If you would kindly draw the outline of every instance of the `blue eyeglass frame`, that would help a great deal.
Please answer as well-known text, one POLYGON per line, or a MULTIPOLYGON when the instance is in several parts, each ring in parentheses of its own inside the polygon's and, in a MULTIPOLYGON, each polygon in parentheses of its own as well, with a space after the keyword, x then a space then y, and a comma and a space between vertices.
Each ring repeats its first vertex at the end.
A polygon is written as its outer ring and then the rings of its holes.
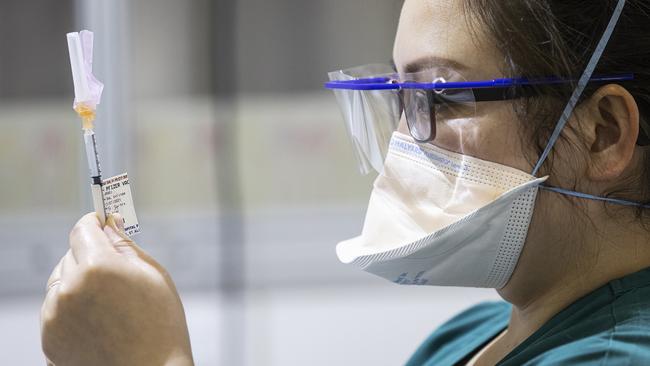
MULTIPOLYGON (((506 88, 542 85, 565 84, 573 82, 577 82, 577 79, 567 79, 556 77, 534 78, 532 79, 523 77, 517 78, 500 78, 489 80, 470 81, 458 82, 438 82, 430 83, 408 82, 400 82, 393 78, 387 77, 374 77, 349 80, 343 80, 331 81, 324 83, 324 87, 328 89, 361 90, 389 90, 412 89, 434 90, 451 89, 475 89, 506 88)), ((630 81, 635 79, 634 73, 622 73, 609 75, 595 76, 590 79, 588 83, 603 82, 611 82, 630 81)))

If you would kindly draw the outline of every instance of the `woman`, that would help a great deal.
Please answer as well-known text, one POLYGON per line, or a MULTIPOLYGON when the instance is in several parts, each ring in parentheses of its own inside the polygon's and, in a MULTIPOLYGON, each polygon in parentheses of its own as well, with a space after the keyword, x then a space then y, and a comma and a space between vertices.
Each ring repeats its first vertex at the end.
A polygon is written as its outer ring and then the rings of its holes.
MULTIPOLYGON (((374 167, 381 171, 374 188, 362 236, 339 244, 336 251, 342 261, 361 265, 365 270, 402 284, 494 287, 506 302, 481 304, 460 314, 435 331, 410 359, 408 365, 517 365, 650 364, 650 244, 646 227, 650 181, 647 131, 650 108, 649 58, 650 8, 644 0, 576 1, 554 0, 407 0, 403 7, 394 48, 395 73, 381 71, 379 76, 360 70, 332 74, 339 101, 348 107, 347 122, 379 136, 382 124, 397 114, 402 118, 387 147, 376 144, 359 145, 358 129, 349 129, 365 168, 374 167), (361 105, 373 114, 349 112, 361 105), (505 81, 477 82, 512 77, 505 81)), ((52 274, 42 316, 43 347, 47 358, 56 365, 89 364, 193 364, 182 306, 167 273, 123 234, 113 217, 103 229, 94 215, 84 216, 70 233, 70 249, 52 274)))

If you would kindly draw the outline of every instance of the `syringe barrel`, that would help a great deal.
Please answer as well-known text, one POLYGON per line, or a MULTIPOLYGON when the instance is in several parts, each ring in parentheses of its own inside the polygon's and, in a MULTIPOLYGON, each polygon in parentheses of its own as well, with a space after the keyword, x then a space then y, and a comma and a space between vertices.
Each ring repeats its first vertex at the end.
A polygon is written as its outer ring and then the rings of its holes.
POLYGON ((90 129, 86 129, 84 132, 84 139, 86 154, 90 175, 91 178, 100 180, 99 182, 93 182, 93 184, 101 184, 101 172, 99 161, 97 153, 95 137, 94 131, 90 129))

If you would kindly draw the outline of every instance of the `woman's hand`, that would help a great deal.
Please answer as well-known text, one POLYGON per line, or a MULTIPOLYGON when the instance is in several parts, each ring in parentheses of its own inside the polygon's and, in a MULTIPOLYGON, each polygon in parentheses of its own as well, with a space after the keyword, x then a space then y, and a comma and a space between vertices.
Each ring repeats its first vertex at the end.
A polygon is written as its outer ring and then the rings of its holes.
POLYGON ((82 365, 193 365, 189 339, 183 307, 172 280, 164 268, 148 255, 123 233, 121 217, 110 216, 103 230, 96 215, 92 213, 81 218, 70 233, 70 248, 55 268, 47 284, 47 292, 41 311, 41 324, 42 346, 49 363, 57 366, 82 365))

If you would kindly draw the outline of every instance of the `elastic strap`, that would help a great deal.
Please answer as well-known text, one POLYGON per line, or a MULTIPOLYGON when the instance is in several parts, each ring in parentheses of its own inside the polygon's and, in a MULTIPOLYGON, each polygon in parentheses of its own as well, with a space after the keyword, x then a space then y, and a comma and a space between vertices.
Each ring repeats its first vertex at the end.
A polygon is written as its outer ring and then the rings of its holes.
POLYGON ((599 201, 607 202, 621 205, 637 207, 649 209, 650 205, 648 205, 636 202, 613 198, 602 197, 563 189, 549 186, 540 185, 539 187, 540 189, 574 197, 599 201))
POLYGON ((606 47, 617 24, 626 2, 626 0, 619 0, 608 25, 592 56, 587 66, 578 82, 578 84, 563 112, 553 132, 545 149, 541 155, 532 173, 536 177, 539 170, 553 148, 562 131, 569 119, 585 89, 606 47))

